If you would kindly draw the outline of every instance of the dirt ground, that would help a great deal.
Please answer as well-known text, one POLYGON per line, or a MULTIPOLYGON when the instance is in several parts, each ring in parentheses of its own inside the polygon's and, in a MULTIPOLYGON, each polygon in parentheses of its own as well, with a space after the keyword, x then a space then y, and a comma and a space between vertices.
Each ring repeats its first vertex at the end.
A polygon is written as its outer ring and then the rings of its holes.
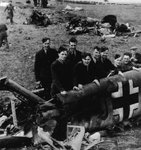
MULTIPOLYGON (((71 4, 67 3, 56 5, 56 2, 52 0, 49 2, 50 6, 45 9, 37 8, 45 13, 51 16, 53 19, 54 24, 50 25, 47 27, 38 27, 34 25, 28 25, 22 24, 26 21, 26 17, 30 15, 33 8, 33 4, 26 4, 25 0, 13 0, 13 4, 15 5, 14 24, 12 26, 5 18, 4 7, 0 7, 0 23, 6 23, 8 27, 8 38, 10 45, 10 49, 0 49, 0 77, 6 76, 11 79, 28 89, 31 90, 35 88, 34 67, 34 58, 35 54, 41 47, 41 39, 44 37, 51 37, 52 47, 58 48, 60 44, 68 44, 68 41, 71 36, 66 31, 65 27, 65 23, 61 23, 60 18, 62 19, 61 13, 56 13, 61 11, 67 4, 73 7, 73 8, 77 6, 81 7, 85 10, 74 12, 78 14, 100 19, 109 14, 113 14, 117 16, 118 22, 123 23, 129 23, 136 28, 134 30, 141 30, 141 5, 100 5, 78 4, 71 4)), ((141 150, 141 145, 140 141, 141 135, 140 127, 136 127, 129 130, 120 134, 119 136, 107 139, 112 142, 104 144, 103 148, 113 150, 117 149, 122 150, 141 150), (111 143, 117 143, 118 147, 113 144, 111 143)), ((107 38, 104 44, 109 47, 110 51, 110 59, 113 60, 113 55, 117 52, 122 52, 129 51, 131 46, 137 46, 141 52, 141 35, 135 37, 123 37, 123 36, 112 38, 107 38)), ((78 40, 78 49, 81 51, 92 51, 92 47, 96 45, 102 45, 99 37, 95 35, 87 34, 82 34, 76 36, 78 40)))

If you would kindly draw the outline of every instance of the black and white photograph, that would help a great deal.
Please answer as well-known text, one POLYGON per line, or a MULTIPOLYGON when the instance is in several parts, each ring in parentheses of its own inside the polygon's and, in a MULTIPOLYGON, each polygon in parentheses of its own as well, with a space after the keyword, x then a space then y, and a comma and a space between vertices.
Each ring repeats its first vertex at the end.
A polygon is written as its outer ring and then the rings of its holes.
POLYGON ((141 47, 141 0, 0 0, 0 150, 141 150, 141 47))

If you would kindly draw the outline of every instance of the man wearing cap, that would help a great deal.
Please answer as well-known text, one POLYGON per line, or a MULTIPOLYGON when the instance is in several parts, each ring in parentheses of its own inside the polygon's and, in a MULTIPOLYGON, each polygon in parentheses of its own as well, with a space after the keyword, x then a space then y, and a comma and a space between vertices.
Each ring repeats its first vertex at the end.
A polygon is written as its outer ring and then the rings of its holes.
POLYGON ((130 48, 132 56, 131 55, 131 60, 132 64, 136 67, 141 67, 141 54, 137 52, 138 48, 135 46, 134 46, 130 48))

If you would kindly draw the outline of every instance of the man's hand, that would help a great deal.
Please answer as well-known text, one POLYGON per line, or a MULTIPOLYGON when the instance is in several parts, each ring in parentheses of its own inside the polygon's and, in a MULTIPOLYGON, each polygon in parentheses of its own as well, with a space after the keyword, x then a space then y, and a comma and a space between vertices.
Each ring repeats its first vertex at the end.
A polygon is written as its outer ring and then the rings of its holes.
POLYGON ((124 74, 120 71, 118 71, 118 74, 124 77, 124 74))
POLYGON ((133 66, 133 70, 138 71, 140 71, 140 69, 133 66))
POLYGON ((68 93, 66 91, 62 91, 60 92, 62 95, 66 95, 68 93))
POLYGON ((38 89, 42 88, 42 85, 40 81, 37 81, 36 84, 36 89, 38 89))
POLYGON ((75 87, 74 85, 73 90, 77 90, 76 91, 80 89, 76 86, 75 87))
POLYGON ((78 84, 79 91, 80 90, 84 87, 83 86, 82 84, 78 84))
POLYGON ((72 87, 74 88, 72 89, 77 91, 82 89, 83 87, 83 85, 82 84, 78 84, 78 88, 77 86, 72 87))
POLYGON ((99 87, 100 85, 100 81, 99 83, 98 79, 94 79, 93 82, 96 83, 99 87))

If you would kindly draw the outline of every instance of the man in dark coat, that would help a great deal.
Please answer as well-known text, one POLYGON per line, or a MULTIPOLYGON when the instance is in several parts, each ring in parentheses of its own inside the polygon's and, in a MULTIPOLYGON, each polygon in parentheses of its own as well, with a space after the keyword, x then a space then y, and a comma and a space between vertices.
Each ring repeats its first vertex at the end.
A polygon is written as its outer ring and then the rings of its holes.
POLYGON ((56 94, 61 92, 62 93, 66 93, 64 92, 72 89, 72 82, 70 74, 71 71, 70 70, 69 64, 66 61, 67 53, 67 49, 62 46, 60 46, 60 48, 58 50, 58 57, 59 55, 58 59, 57 59, 53 62, 51 66, 52 80, 53 80, 52 82, 51 91, 51 95, 52 97, 56 95, 56 94))
POLYGON ((92 56, 92 60, 90 64, 90 65, 93 69, 93 79, 100 79, 100 75, 98 74, 100 74, 99 65, 101 64, 100 55, 100 47, 96 46, 93 48, 92 56))
POLYGON ((0 24, 0 47, 2 47, 3 43, 5 44, 6 48, 9 48, 8 39, 7 31, 8 29, 6 25, 4 24, 0 24))
POLYGON ((115 70, 115 67, 112 63, 108 58, 108 54, 109 50, 107 47, 103 46, 102 48, 101 46, 101 56, 100 60, 101 58, 100 62, 97 67, 99 68, 99 74, 97 75, 99 79, 104 78, 108 76, 110 72, 115 70))
POLYGON ((10 0, 8 5, 6 7, 4 11, 7 12, 7 16, 6 19, 10 19, 10 23, 13 24, 14 11, 14 7, 12 3, 12 0, 10 0))
POLYGON ((81 52, 76 49, 77 45, 77 41, 76 38, 72 37, 69 41, 69 47, 67 59, 71 64, 72 67, 74 67, 74 65, 80 61, 81 61, 81 52))
POLYGON ((48 2, 48 0, 41 0, 41 7, 43 8, 47 8, 48 2))
POLYGON ((81 52, 76 49, 77 45, 77 43, 78 43, 76 38, 72 37, 69 41, 69 46, 68 53, 66 61, 69 63, 70 67, 72 80, 73 80, 73 70, 75 65, 80 61, 81 61, 82 57, 81 56, 81 52))
POLYGON ((94 80, 93 77, 93 69, 90 64, 91 60, 91 54, 89 53, 83 52, 82 55, 82 61, 79 62, 75 65, 74 70, 73 85, 75 86, 79 86, 81 84, 82 86, 91 82, 94 80))
MULTIPOLYGON (((69 65, 66 61, 67 53, 67 49, 65 47, 61 46, 60 46, 58 50, 58 59, 57 59, 53 62, 51 66, 52 80, 51 91, 51 95, 52 97, 56 96, 56 94, 60 93, 64 95, 68 92, 65 92, 72 89, 72 81, 70 75, 70 70, 68 65, 69 65)), ((67 118, 58 118, 57 120, 57 124, 55 129, 52 135, 53 137, 54 138, 58 140, 62 140, 66 139, 66 134, 67 118)))
POLYGON ((50 38, 44 38, 42 39, 43 47, 40 51, 36 53, 35 60, 35 76, 37 83, 37 84, 41 84, 42 86, 45 90, 45 97, 46 99, 50 99, 50 90, 52 81, 51 70, 51 66, 52 62, 56 60, 58 57, 57 51, 56 50, 51 48, 50 45, 50 38))

